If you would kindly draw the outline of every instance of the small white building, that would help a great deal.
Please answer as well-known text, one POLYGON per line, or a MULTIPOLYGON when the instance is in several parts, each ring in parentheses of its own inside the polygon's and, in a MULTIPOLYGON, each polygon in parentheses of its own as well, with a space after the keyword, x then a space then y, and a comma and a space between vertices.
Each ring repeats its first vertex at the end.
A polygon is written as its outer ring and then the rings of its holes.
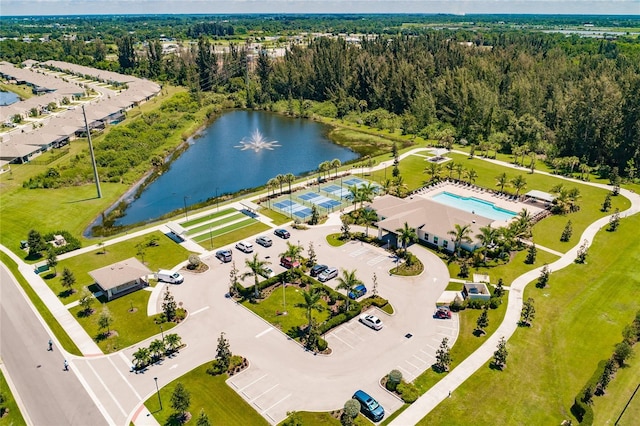
POLYGON ((148 285, 147 276, 153 272, 137 259, 133 257, 123 261, 98 269, 89 272, 89 274, 103 291, 109 301, 142 288, 148 285))

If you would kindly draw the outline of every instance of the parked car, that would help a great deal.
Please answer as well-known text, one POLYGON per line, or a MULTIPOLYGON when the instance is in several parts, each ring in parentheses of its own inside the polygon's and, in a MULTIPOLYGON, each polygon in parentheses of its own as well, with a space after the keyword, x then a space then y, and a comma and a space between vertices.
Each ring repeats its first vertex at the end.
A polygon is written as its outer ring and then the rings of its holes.
POLYGON ((295 268, 300 267, 300 262, 289 257, 282 257, 280 260, 280 264, 287 269, 295 268))
POLYGON ((256 243, 264 247, 271 247, 272 245, 272 239, 266 236, 258 236, 260 237, 256 238, 256 243))
POLYGON ((330 267, 326 269, 321 273, 317 277, 319 281, 324 282, 336 277, 338 274, 338 272, 337 268, 331 267, 330 267))
POLYGON ((226 263, 231 261, 232 259, 232 252, 229 250, 225 249, 223 250, 218 250, 215 255, 219 260, 226 263))
POLYGON ((317 264, 313 266, 310 271, 310 275, 313 277, 317 277, 317 276, 328 268, 328 266, 326 265, 321 264, 317 264))
POLYGON ((168 270, 160 270, 157 274, 157 279, 163 282, 175 284, 180 284, 184 281, 184 277, 180 273, 176 272, 175 273, 168 270))
POLYGON ((451 319, 452 315, 452 314, 449 308, 445 306, 440 306, 435 313, 434 317, 441 319, 451 319))
POLYGON ((253 251, 253 244, 247 241, 242 241, 237 243, 235 247, 239 250, 245 253, 252 253, 253 251))
POLYGON ((283 229, 276 229, 274 232, 275 235, 281 238, 286 239, 290 238, 290 234, 287 230, 283 229))
POLYGON ((367 288, 363 285, 357 285, 353 290, 348 293, 348 297, 355 300, 356 299, 362 296, 367 293, 367 288))
POLYGON ((384 409, 375 399, 365 392, 361 390, 355 392, 352 398, 357 400, 361 406, 361 412, 366 416, 373 420, 374 422, 378 422, 382 420, 384 416, 384 409))
POLYGON ((365 325, 375 330, 379 330, 383 327, 383 323, 377 316, 369 314, 361 314, 359 318, 359 321, 365 325))
POLYGON ((269 267, 265 267, 264 269, 263 267, 263 273, 259 274, 261 275, 265 278, 270 278, 274 276, 276 276, 275 275, 274 271, 270 268, 269 267))

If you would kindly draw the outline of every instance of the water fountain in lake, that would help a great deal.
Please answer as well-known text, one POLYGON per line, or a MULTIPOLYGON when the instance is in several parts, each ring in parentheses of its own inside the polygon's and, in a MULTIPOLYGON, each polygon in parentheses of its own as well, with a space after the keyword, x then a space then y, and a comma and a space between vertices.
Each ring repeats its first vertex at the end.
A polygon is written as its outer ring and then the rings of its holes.
POLYGON ((276 141, 268 141, 261 133, 257 128, 248 140, 244 138, 240 141, 240 145, 233 146, 242 150, 247 150, 251 149, 255 152, 258 152, 264 149, 272 150, 276 147, 282 146, 276 141))

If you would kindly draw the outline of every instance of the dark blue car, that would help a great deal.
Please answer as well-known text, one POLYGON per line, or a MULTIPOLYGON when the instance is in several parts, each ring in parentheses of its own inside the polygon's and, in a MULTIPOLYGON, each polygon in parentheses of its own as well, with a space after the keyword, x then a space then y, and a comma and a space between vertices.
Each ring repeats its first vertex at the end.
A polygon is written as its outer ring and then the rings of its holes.
POLYGON ((367 290, 367 288, 363 285, 357 285, 353 290, 348 293, 348 297, 355 300, 355 299, 359 298, 365 294, 366 294, 367 290))
POLYGON ((378 422, 382 420, 385 414, 384 409, 375 399, 365 392, 359 389, 353 396, 353 398, 360 402, 361 408, 361 412, 375 422, 378 422))

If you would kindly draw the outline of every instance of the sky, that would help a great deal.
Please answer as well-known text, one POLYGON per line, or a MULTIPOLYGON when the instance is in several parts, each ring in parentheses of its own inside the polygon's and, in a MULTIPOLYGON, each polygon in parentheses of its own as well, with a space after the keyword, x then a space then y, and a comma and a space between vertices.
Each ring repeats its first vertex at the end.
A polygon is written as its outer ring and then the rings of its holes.
POLYGON ((217 14, 278 13, 445 13, 462 14, 485 13, 516 14, 541 14, 640 15, 640 0, 475 0, 399 0, 395 1, 383 0, 242 0, 0 0, 0 16, 115 14, 187 14, 194 13, 217 14))

